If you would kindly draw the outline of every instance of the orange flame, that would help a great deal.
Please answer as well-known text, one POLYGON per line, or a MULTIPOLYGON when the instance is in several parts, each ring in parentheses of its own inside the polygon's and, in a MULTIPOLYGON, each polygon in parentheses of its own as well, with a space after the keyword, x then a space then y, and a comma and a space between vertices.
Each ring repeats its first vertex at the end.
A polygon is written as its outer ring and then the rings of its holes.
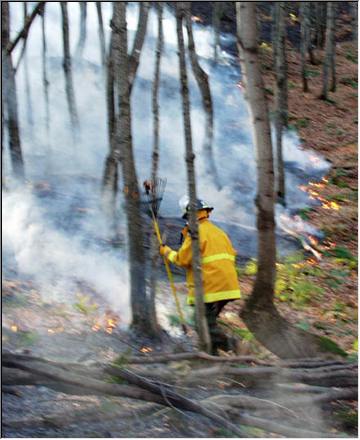
POLYGON ((193 22, 198 23, 202 23, 203 21, 203 19, 201 17, 197 16, 192 16, 191 19, 193 22))
POLYGON ((14 324, 10 326, 11 331, 16 332, 18 331, 18 326, 14 324))
POLYGON ((154 350, 150 347, 142 347, 140 350, 140 352, 144 353, 148 353, 153 351, 154 350))

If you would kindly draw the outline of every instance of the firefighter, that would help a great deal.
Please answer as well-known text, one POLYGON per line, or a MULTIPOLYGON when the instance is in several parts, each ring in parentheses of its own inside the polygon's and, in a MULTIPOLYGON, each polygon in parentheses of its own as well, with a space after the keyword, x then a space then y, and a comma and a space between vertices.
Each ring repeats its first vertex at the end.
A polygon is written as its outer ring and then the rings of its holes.
MULTIPOLYGON (((227 337, 216 321, 218 316, 225 305, 230 301, 240 299, 240 290, 235 265, 235 259, 236 253, 227 234, 208 220, 213 207, 202 200, 197 200, 196 205, 199 228, 199 243, 201 255, 205 309, 212 345, 213 354, 217 354, 217 348, 226 351, 234 349, 234 340, 227 337)), ((165 245, 160 246, 160 254, 168 259, 171 263, 185 268, 188 290, 187 302, 190 306, 195 304, 194 282, 193 277, 192 263, 191 232, 187 224, 182 232, 183 238, 182 246, 176 251, 165 245)), ((183 198, 179 201, 183 211, 183 218, 187 220, 190 208, 188 198, 183 198)))

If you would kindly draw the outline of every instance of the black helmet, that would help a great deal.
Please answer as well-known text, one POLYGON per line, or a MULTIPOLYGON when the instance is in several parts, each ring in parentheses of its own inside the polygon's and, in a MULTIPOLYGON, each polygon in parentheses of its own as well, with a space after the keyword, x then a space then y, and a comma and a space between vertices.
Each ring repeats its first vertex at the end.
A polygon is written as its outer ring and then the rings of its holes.
MULTIPOLYGON (((190 209, 190 205, 188 196, 186 195, 180 199, 179 203, 180 207, 182 210, 183 214, 182 218, 186 219, 188 215, 190 209)), ((214 208, 204 201, 205 200, 198 199, 196 201, 196 209, 197 211, 202 210, 212 211, 214 208)))

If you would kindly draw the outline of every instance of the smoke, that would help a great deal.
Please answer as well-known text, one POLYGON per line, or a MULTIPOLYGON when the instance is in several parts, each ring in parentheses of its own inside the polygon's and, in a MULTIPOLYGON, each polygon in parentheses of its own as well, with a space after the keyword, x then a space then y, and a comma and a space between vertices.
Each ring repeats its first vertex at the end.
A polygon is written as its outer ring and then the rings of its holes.
MULTIPOLYGON (((22 142, 27 178, 34 188, 23 192, 14 191, 4 195, 4 209, 3 240, 6 258, 13 258, 19 271, 32 276, 38 281, 46 295, 61 295, 71 291, 77 278, 94 287, 113 307, 128 316, 128 268, 124 251, 114 250, 104 244, 107 236, 107 226, 99 207, 99 192, 105 157, 108 151, 105 97, 105 79, 100 60, 100 47, 95 2, 89 2, 87 21, 87 38, 82 60, 73 59, 74 90, 80 119, 81 137, 76 143, 72 138, 66 100, 62 67, 62 43, 60 5, 49 1, 46 5, 46 31, 48 50, 48 69, 50 85, 50 137, 46 134, 44 97, 41 72, 41 24, 38 16, 31 28, 27 46, 35 126, 31 127, 27 124, 23 63, 17 74, 17 84, 22 142), (49 190, 39 190, 39 185, 49 186, 49 190)), ((214 156, 222 186, 220 190, 205 170, 206 157, 202 151, 204 132, 204 116, 199 91, 188 61, 191 96, 191 115, 199 196, 215 207, 213 216, 215 220, 245 226, 250 239, 254 233, 255 218, 254 199, 256 188, 255 152, 252 143, 251 124, 242 92, 237 85, 240 78, 238 60, 224 51, 218 64, 212 62, 213 38, 212 29, 194 25, 194 33, 196 47, 202 66, 209 75, 215 113, 214 156)), ((179 81, 175 18, 168 8, 164 10, 164 23, 165 46, 161 66, 160 105, 160 153, 159 174, 168 181, 161 211, 162 216, 180 216, 178 200, 187 190, 183 128, 179 81)), ((157 34, 157 18, 153 9, 149 13, 148 30, 132 95, 132 125, 137 174, 140 182, 150 176, 152 146, 151 83, 155 66, 155 50, 157 34)), ((287 201, 290 210, 308 206, 308 196, 297 187, 314 176, 321 175, 328 170, 328 164, 316 154, 302 151, 296 133, 284 133, 284 157, 286 164, 287 201)), ((74 55, 79 35, 79 21, 80 9, 77 2, 68 2, 71 50, 74 55)), ((138 20, 138 4, 129 1, 127 15, 130 51, 138 20)), ((10 2, 12 38, 22 27, 22 3, 10 2)), ((112 12, 112 3, 102 2, 102 8, 107 43, 109 40, 109 24, 112 12)), ((4 160, 7 183, 11 188, 9 156, 7 151, 4 160)), ((227 46, 233 44, 232 36, 222 35, 222 42, 227 46)), ((124 215, 120 199, 118 209, 118 215, 124 228, 124 215)), ((21 47, 17 47, 14 55, 15 61, 19 55, 21 47)))

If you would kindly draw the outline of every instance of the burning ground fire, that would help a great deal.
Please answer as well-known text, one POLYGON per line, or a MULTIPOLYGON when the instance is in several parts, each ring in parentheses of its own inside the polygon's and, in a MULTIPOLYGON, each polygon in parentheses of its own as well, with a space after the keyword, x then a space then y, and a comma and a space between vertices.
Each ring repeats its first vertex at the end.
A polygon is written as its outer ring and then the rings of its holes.
POLYGON ((109 334, 112 334, 114 330, 117 326, 120 320, 120 318, 116 315, 109 311, 106 311, 104 315, 100 318, 96 318, 91 328, 94 332, 97 332, 102 330, 109 334))
POLYGON ((321 207, 327 210, 334 210, 338 211, 340 209, 340 205, 337 203, 333 201, 329 201, 322 197, 317 190, 318 189, 324 188, 328 182, 328 179, 324 178, 323 178, 321 182, 310 182, 306 185, 299 185, 299 189, 309 194, 309 198, 313 200, 317 200, 321 202, 321 207))

